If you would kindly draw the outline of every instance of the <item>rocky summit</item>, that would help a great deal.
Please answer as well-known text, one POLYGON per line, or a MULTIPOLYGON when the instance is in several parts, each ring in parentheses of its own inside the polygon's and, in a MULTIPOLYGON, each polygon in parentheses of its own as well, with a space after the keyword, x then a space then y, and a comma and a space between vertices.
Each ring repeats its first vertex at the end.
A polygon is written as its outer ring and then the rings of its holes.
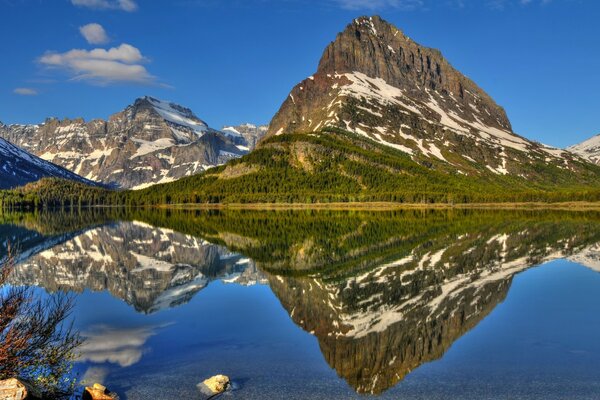
POLYGON ((528 140, 514 133, 504 109, 472 81, 450 65, 440 51, 421 46, 395 27, 378 16, 357 18, 325 49, 316 73, 295 86, 271 122, 267 137, 297 132, 314 132, 326 127, 335 127, 350 131, 409 154, 413 160, 428 166, 444 165, 463 175, 483 174, 510 175, 531 178, 539 173, 539 168, 527 168, 536 163, 553 165, 558 168, 576 170, 580 161, 577 157, 565 151, 528 140))
POLYGON ((176 104, 144 96, 122 111, 111 116, 107 121, 98 119, 87 122, 82 119, 48 119, 41 125, 0 125, 0 136, 42 158, 92 180, 102 182, 118 188, 132 188, 137 189, 157 183, 172 181, 185 176, 193 175, 247 153, 249 149, 245 140, 233 140, 232 137, 210 127, 189 109, 176 104))

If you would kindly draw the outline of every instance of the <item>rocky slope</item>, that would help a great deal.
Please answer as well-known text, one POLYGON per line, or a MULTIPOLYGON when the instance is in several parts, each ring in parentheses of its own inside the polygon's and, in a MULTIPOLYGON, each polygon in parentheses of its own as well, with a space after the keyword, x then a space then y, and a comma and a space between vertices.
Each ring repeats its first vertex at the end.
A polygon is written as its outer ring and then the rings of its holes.
POLYGON ((326 127, 337 127, 362 135, 388 146, 401 150, 422 164, 450 166, 459 173, 468 175, 489 173, 531 178, 536 172, 523 168, 523 164, 546 164, 569 170, 578 170, 580 162, 569 153, 528 140, 514 133, 505 111, 487 94, 472 81, 453 68, 438 50, 427 48, 418 44, 392 25, 376 16, 357 18, 325 49, 316 73, 295 86, 271 122, 267 137, 296 132, 311 132, 326 127))
POLYGON ((568 147, 567 150, 595 164, 600 164, 600 134, 593 137, 578 144, 568 147))
POLYGON ((231 137, 211 128, 190 110, 176 104, 148 97, 138 99, 124 110, 111 116, 108 121, 96 120, 86 122, 82 119, 48 119, 41 125, 0 125, 0 136, 37 155, 87 178, 121 188, 141 188, 155 183, 172 181, 185 176, 193 175, 247 153, 249 148, 243 144, 236 144, 231 137))
POLYGON ((21 149, 0 137, 0 189, 7 189, 33 182, 45 177, 53 177, 72 180, 88 184, 96 184, 76 174, 45 160, 31 154, 21 149))

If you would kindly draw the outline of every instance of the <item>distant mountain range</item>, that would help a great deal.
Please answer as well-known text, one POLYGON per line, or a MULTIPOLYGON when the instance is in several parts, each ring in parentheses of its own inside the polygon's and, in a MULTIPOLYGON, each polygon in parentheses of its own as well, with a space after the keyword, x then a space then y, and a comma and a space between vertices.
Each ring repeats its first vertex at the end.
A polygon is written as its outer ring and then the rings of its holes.
POLYGON ((567 150, 578 155, 587 160, 595 164, 600 164, 600 134, 593 137, 578 144, 568 147, 567 150))
POLYGON ((268 129, 268 125, 263 125, 257 126, 253 124, 245 123, 247 124, 243 124, 235 126, 224 126, 221 131, 235 140, 240 137, 242 138, 242 142, 251 150, 255 148, 261 138, 266 135, 268 129))
POLYGON ((113 115, 106 121, 100 119, 86 122, 82 119, 48 119, 41 125, 0 125, 0 136, 34 154, 91 180, 101 182, 116 188, 137 189, 195 174, 243 155, 252 149, 262 132, 267 132, 264 127, 259 128, 249 125, 228 128, 222 132, 210 127, 189 109, 176 104, 148 97, 138 99, 124 110, 113 115))
POLYGON ((0 137, 0 189, 8 189, 28 183, 33 182, 45 177, 52 177, 72 180, 92 185, 96 185, 96 183, 83 178, 78 175, 52 163, 44 160, 21 149, 5 140, 0 137))

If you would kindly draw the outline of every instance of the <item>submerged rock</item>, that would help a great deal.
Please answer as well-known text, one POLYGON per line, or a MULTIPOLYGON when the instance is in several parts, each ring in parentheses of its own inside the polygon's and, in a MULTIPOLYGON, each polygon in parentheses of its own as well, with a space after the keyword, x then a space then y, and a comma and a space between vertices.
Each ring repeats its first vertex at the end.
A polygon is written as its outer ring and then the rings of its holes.
POLYGON ((115 393, 110 392, 106 387, 100 384, 96 383, 91 387, 86 387, 83 394, 83 400, 118 400, 119 396, 115 393))
POLYGON ((217 375, 209 378, 198 384, 199 389, 204 392, 210 394, 214 394, 221 393, 229 389, 231 385, 231 382, 228 376, 222 375, 217 375))

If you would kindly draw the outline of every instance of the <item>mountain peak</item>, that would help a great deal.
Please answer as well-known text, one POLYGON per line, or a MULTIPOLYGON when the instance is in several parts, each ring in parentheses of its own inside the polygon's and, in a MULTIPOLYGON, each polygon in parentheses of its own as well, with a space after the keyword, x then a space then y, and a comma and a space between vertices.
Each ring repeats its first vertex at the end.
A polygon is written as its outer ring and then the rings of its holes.
POLYGON ((490 172, 499 175, 515 174, 524 177, 522 163, 535 162, 549 163, 554 161, 563 168, 569 168, 564 151, 535 143, 515 134, 505 111, 480 87, 453 67, 438 50, 420 45, 394 26, 377 16, 367 17, 355 18, 325 49, 316 73, 294 87, 271 122, 267 136, 299 132, 315 132, 327 127, 339 128, 355 133, 406 153, 414 160, 430 167, 442 161, 440 168, 462 174, 486 174, 490 172))
POLYGON ((503 109, 499 106, 482 90, 473 82, 452 67, 439 50, 426 47, 415 42, 396 27, 378 16, 359 17, 347 26, 325 50, 318 67, 318 73, 337 74, 360 72, 372 78, 380 78, 390 85, 409 92, 423 100, 428 100, 427 90, 452 95, 455 101, 467 106, 482 98, 485 109, 482 117, 486 117, 488 112, 493 116, 487 122, 500 128, 512 131, 509 120, 503 109))
POLYGON ((142 110, 148 110, 156 114, 173 126, 190 130, 199 137, 203 135, 210 129, 207 123, 196 116, 191 109, 182 106, 174 102, 161 100, 150 96, 144 96, 135 100, 132 106, 128 107, 131 112, 132 117, 142 110))

